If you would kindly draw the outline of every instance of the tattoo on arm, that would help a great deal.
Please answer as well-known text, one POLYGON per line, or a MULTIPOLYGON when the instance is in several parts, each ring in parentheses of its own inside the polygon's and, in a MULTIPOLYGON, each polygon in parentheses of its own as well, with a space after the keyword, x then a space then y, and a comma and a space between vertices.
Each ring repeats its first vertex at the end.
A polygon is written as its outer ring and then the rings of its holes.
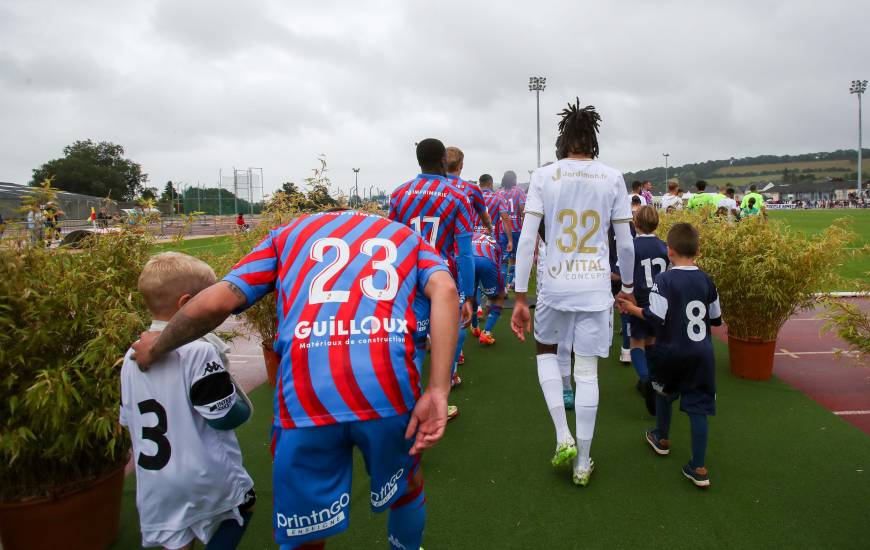
POLYGON ((239 301, 238 305, 241 306, 247 304, 247 296, 238 286, 233 283, 229 281, 223 281, 228 284, 229 288, 238 299, 239 301))

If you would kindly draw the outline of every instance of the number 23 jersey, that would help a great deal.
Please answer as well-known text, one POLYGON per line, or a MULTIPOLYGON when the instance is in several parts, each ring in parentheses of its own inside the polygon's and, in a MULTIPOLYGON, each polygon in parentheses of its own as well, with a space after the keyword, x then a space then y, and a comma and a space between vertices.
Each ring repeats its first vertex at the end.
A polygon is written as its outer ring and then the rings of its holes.
POLYGON ((423 354, 417 354, 417 348, 424 345, 428 331, 430 303, 423 290, 433 273, 447 270, 444 260, 412 229, 379 216, 347 211, 302 216, 290 224, 273 229, 263 241, 224 277, 247 295, 247 306, 276 289, 278 333, 273 347, 281 358, 275 402, 274 425, 287 429, 398 416, 412 409, 420 395, 420 372, 423 354))
POLYGON ((234 431, 212 429, 206 421, 222 418, 232 407, 237 397, 235 387, 217 351, 211 344, 198 340, 185 345, 169 353, 146 372, 140 371, 128 352, 124 359, 121 374, 120 424, 128 427, 131 436, 137 484, 136 499, 142 531, 181 531, 196 522, 234 509, 245 500, 245 495, 253 486, 253 482, 243 466, 242 456, 234 431))
POLYGON ((600 311, 612 307, 613 299, 611 294, 608 231, 611 223, 627 223, 633 218, 622 173, 596 160, 563 159, 533 172, 524 212, 543 217, 547 244, 546 258, 541 278, 538 301, 554 309, 566 311, 600 311))

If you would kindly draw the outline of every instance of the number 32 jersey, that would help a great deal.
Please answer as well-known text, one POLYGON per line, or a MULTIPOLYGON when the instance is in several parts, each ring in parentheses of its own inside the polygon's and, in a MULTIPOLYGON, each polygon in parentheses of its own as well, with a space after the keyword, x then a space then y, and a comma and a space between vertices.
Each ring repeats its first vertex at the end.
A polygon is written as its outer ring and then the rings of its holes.
POLYGON ((273 347, 281 358, 274 407, 275 426, 287 429, 398 416, 412 409, 421 393, 420 373, 423 354, 416 353, 428 331, 430 302, 422 292, 430 277, 437 271, 448 271, 441 257, 410 228, 378 216, 349 211, 306 215, 274 230, 224 278, 245 292, 248 307, 265 294, 276 291, 278 333, 273 347))
POLYGON ((601 311, 612 306, 613 298, 611 293, 608 233, 611 223, 627 223, 633 218, 622 173, 596 160, 563 159, 533 172, 524 212, 543 217, 547 246, 538 301, 556 310, 569 311, 601 311))

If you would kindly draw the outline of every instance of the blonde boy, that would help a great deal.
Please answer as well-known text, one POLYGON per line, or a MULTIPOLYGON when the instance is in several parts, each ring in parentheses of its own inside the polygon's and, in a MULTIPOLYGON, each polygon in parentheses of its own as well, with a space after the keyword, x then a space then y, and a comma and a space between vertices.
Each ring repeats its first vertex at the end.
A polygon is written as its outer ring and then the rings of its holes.
MULTIPOLYGON (((211 333, 206 338, 192 342, 170 353, 150 370, 143 372, 130 357, 130 350, 125 357, 121 373, 120 423, 129 429, 136 468, 137 498, 143 547, 161 546, 168 549, 192 549, 197 538, 209 547, 235 548, 250 520, 255 499, 252 480, 242 465, 242 456, 233 429, 248 419, 251 413, 250 403, 226 370, 226 346, 211 333)), ((160 331, 180 308, 197 293, 215 282, 215 273, 206 263, 184 254, 169 252, 151 257, 140 275, 138 287, 153 318, 150 331, 160 331)))

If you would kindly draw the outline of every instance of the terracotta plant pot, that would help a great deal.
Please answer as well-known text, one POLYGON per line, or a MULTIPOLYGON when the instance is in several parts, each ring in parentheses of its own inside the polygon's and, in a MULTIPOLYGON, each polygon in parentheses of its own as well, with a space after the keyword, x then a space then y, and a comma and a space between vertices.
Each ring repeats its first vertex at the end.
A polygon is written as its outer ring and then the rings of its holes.
POLYGON ((772 377, 776 340, 768 341, 757 339, 745 339, 728 334, 728 341, 731 373, 739 377, 754 380, 768 380, 772 377))
POLYGON ((82 487, 55 497, 34 499, 25 501, 0 503, 0 541, 4 550, 50 550, 62 548, 73 548, 81 550, 105 550, 118 537, 122 492, 124 480, 124 465, 82 487))
POLYGON ((280 362, 280 356, 275 352, 270 344, 263 343, 262 345, 263 353, 267 375, 269 385, 274 388, 276 385, 276 381, 277 373, 280 362))

